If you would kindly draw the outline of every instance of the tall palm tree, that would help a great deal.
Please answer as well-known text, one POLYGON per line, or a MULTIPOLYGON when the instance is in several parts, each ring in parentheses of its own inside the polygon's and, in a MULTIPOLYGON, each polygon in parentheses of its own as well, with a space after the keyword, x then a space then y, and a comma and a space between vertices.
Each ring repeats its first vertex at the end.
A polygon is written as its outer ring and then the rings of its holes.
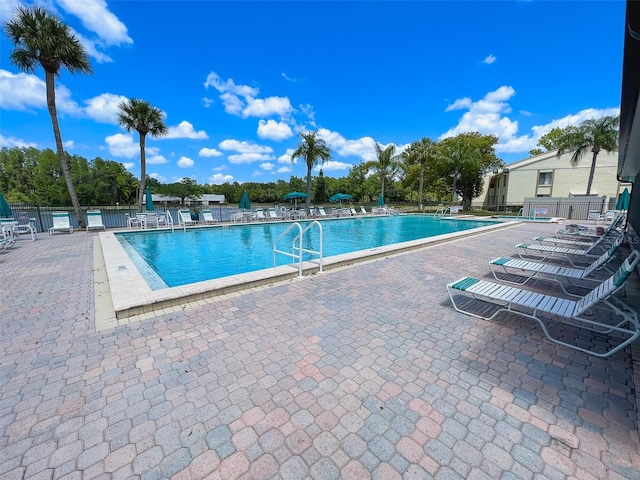
POLYGON ((63 174, 79 226, 85 229, 85 224, 72 180, 69 163, 64 150, 57 115, 55 91, 55 77, 60 74, 61 67, 65 67, 70 73, 92 73, 91 65, 86 51, 67 25, 41 7, 28 8, 18 5, 12 19, 4 24, 5 33, 16 46, 10 55, 11 61, 20 69, 28 73, 34 73, 37 67, 41 66, 45 73, 47 106, 51 118, 57 151, 63 174))
POLYGON ((398 156, 395 155, 395 151, 396 147, 393 143, 384 148, 376 142, 375 147, 376 155, 377 159, 365 163, 365 166, 369 169, 374 169, 380 175, 381 181, 381 194, 384 199, 385 181, 397 173, 401 166, 398 156))
POLYGON ((153 137, 159 137, 167 134, 168 128, 164 121, 164 114, 158 108, 143 100, 133 98, 119 104, 119 111, 118 118, 119 124, 129 132, 134 129, 139 133, 140 155, 140 166, 141 170, 140 183, 137 205, 137 210, 142 213, 142 206, 146 183, 146 155, 145 151, 146 135, 149 134, 153 137))
POLYGON ((429 138, 424 137, 420 140, 412 143, 406 151, 402 155, 410 164, 418 164, 420 167, 419 180, 419 210, 423 212, 423 190, 425 166, 437 158, 438 152, 438 144, 429 138))
POLYGON ((331 151, 322 138, 318 138, 318 131, 310 131, 312 132, 300 133, 301 142, 291 156, 291 161, 294 162, 296 157, 304 160, 307 166, 306 187, 306 206, 307 214, 310 215, 311 190, 312 170, 318 163, 323 164, 331 158, 331 151))
POLYGON ((592 155, 591 167, 587 186, 586 195, 590 194, 595 172, 597 157, 599 153, 603 150, 608 153, 617 151, 618 147, 618 129, 620 122, 619 116, 604 116, 598 119, 589 119, 582 122, 579 126, 565 129, 563 137, 559 141, 558 156, 568 152, 572 152, 570 161, 573 166, 577 165, 584 155, 590 151, 592 155))

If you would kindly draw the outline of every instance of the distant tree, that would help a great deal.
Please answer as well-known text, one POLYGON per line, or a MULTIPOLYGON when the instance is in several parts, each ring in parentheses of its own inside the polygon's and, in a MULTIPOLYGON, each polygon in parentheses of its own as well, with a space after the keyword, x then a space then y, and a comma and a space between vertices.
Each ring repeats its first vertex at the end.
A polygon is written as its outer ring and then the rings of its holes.
POLYGON ((572 152, 570 161, 573 166, 576 166, 587 152, 591 152, 592 156, 590 172, 586 192, 587 196, 590 194, 596 167, 597 157, 603 149, 607 154, 618 150, 618 130, 620 122, 619 116, 604 116, 598 119, 589 119, 584 121, 577 127, 573 127, 566 129, 559 141, 558 156, 568 152, 572 152))
POLYGON ((311 131, 313 132, 300 133, 301 142, 291 156, 292 163, 296 158, 300 158, 304 160, 307 168, 306 183, 306 194, 308 195, 306 199, 306 208, 307 214, 310 214, 311 191, 312 175, 312 170, 318 163, 323 164, 331 158, 331 151, 324 140, 318 137, 318 131, 311 131))
POLYGON ((71 73, 92 73, 91 65, 86 51, 67 25, 41 7, 30 8, 17 6, 13 19, 4 23, 5 32, 15 46, 10 56, 12 62, 20 69, 28 73, 33 73, 39 65, 45 71, 47 106, 51 118, 57 151, 67 189, 80 228, 85 228, 85 223, 72 180, 69 163, 64 150, 57 114, 55 91, 55 78, 60 72, 60 68, 64 67, 71 73))
POLYGON ((403 154, 404 161, 408 166, 415 165, 419 165, 419 177, 418 196, 419 210, 423 211, 423 193, 425 168, 428 163, 435 161, 438 155, 438 143, 424 136, 420 141, 413 142, 403 154))
POLYGON ((375 145, 376 159, 365 163, 368 169, 374 169, 381 181, 381 188, 380 193, 384 199, 385 194, 385 181, 395 175, 400 170, 401 164, 400 160, 395 154, 396 147, 393 143, 384 148, 380 144, 376 143, 375 145))
POLYGON ((562 142, 564 137, 570 132, 573 127, 571 126, 562 128, 556 127, 540 138, 537 144, 540 147, 544 147, 547 151, 551 151, 560 148, 562 142))
POLYGON ((326 193, 326 184, 324 174, 322 169, 321 169, 317 178, 314 184, 313 193, 312 198, 314 203, 320 203, 325 202, 329 199, 326 193))
POLYGON ((135 130, 139 133, 140 155, 140 165, 141 169, 140 182, 137 205, 137 210, 142 213, 143 198, 145 193, 146 177, 146 154, 145 149, 146 135, 149 134, 153 137, 158 137, 166 135, 168 128, 164 121, 164 114, 157 108, 151 105, 146 101, 133 98, 125 102, 120 103, 118 107, 119 109, 118 120, 120 125, 128 131, 135 130))
POLYGON ((203 189, 194 179, 188 178, 184 178, 177 182, 169 184, 163 186, 162 191, 164 194, 177 197, 181 199, 181 204, 185 204, 185 199, 195 200, 202 195, 203 189))
POLYGON ((531 156, 535 156, 543 154, 544 152, 542 149, 538 148, 534 148, 529 151, 529 155, 531 156))

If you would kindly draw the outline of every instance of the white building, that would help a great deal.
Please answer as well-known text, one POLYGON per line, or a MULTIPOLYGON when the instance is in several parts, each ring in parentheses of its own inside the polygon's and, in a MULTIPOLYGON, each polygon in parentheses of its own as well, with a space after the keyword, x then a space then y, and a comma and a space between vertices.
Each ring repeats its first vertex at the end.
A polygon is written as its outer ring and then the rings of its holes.
MULTIPOLYGON (((486 172, 482 195, 473 199, 472 206, 490 208, 522 205, 525 197, 568 197, 585 195, 591 166, 591 154, 585 155, 577 166, 572 166, 570 160, 572 154, 568 153, 559 157, 552 151, 509 164, 503 168, 486 172)), ((601 152, 598 156, 590 195, 597 197, 605 196, 617 199, 618 195, 627 187, 631 192, 631 183, 619 183, 616 178, 618 164, 618 153, 601 152)))

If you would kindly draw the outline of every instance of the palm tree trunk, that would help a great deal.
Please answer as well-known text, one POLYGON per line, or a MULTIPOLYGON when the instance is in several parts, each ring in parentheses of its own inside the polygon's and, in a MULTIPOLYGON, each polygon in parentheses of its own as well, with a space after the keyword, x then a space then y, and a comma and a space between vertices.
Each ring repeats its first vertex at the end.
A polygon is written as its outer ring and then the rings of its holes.
POLYGON ((146 181, 146 159, 145 144, 146 134, 139 133, 140 154, 141 174, 140 183, 140 187, 139 191, 138 200, 137 211, 141 213, 142 211, 143 198, 145 193, 146 181))
POLYGON ((594 177, 596 165, 597 157, 599 152, 596 150, 594 150, 593 153, 591 166, 586 193, 586 195, 590 195, 592 185, 594 177))
POLYGON ((419 211, 422 212, 423 210, 423 185, 424 169, 424 165, 422 162, 420 165, 419 192, 419 211))
POLYGON ((312 166, 308 161, 307 163, 307 175, 306 192, 307 196, 305 200, 306 209, 306 213, 308 217, 310 214, 311 188, 311 180, 312 166))
POLYGON ((381 175, 382 180, 381 181, 381 195, 384 201, 385 182, 385 175, 381 175))
POLYGON ((49 113, 51 117, 56 146, 61 166, 62 171, 72 203, 75 215, 79 225, 80 229, 85 229, 86 225, 82 214, 80 206, 71 177, 70 168, 63 146, 57 115, 55 92, 55 77, 53 73, 46 71, 45 72, 47 103, 49 113))

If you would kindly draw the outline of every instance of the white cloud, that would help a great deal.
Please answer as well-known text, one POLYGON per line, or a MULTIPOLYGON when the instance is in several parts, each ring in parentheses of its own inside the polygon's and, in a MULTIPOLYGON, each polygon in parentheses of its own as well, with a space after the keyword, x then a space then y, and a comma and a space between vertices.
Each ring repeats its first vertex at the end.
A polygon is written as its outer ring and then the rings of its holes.
POLYGON ((276 165, 270 162, 266 162, 261 164, 258 166, 264 170, 271 171, 274 167, 276 165))
POLYGON ((310 104, 302 104, 297 107, 308 117, 308 119, 312 126, 315 126, 315 112, 313 108, 310 104))
POLYGON ((275 158, 271 155, 262 153, 242 153, 230 155, 228 157, 229 162, 233 164, 249 164, 254 162, 259 161, 273 160, 275 158))
POLYGON ((294 78, 290 77, 285 73, 284 72, 280 74, 284 79, 288 81, 296 83, 294 82, 298 81, 294 78))
POLYGON ((202 100, 205 107, 206 108, 210 107, 211 105, 215 103, 215 100, 204 96, 202 100))
POLYGON ((181 121, 178 125, 169 127, 168 132, 166 136, 159 138, 172 139, 178 138, 201 139, 208 139, 208 136, 204 130, 199 131, 195 131, 192 124, 187 121, 181 121))
POLYGON ((520 110, 519 113, 524 116, 531 116, 534 114, 530 112, 525 110, 520 110))
POLYGON ((276 122, 275 120, 269 119, 268 121, 260 120, 258 125, 257 134, 259 138, 268 139, 279 141, 292 137, 294 135, 289 125, 283 122, 276 122))
POLYGON ((228 79, 224 82, 216 72, 210 72, 204 84, 205 88, 212 87, 218 91, 226 112, 243 118, 252 117, 265 117, 273 115, 278 115, 282 117, 287 117, 292 113, 293 109, 288 98, 273 96, 262 99, 257 98, 260 89, 244 85, 236 85, 233 79, 228 79))
POLYGON ((89 56, 93 58, 99 63, 110 63, 114 60, 107 54, 98 50, 98 41, 96 40, 89 39, 72 28, 70 28, 73 35, 77 38, 80 43, 84 48, 89 56))
POLYGON ((146 158, 146 163, 149 164, 163 164, 168 163, 168 160, 162 155, 153 155, 146 158))
POLYGON ((23 148, 28 147, 37 147, 37 144, 32 142, 27 142, 21 139, 14 137, 6 137, 0 134, 0 147, 6 147, 10 148, 15 147, 23 148))
POLYGON ((216 167, 211 170, 215 171, 224 171, 228 170, 228 167, 226 165, 223 165, 216 167))
POLYGON ((274 152, 272 148, 268 146, 263 146, 251 143, 244 141, 240 141, 231 139, 227 139, 219 143, 219 147, 224 150, 228 150, 233 151, 240 153, 269 153, 274 152))
POLYGON ((118 123, 119 104, 129 101, 126 96, 109 93, 104 93, 84 101, 86 105, 84 110, 87 116, 88 116, 97 122, 114 124, 118 123))
MULTIPOLYGON (((29 110, 33 108, 46 109, 46 86, 44 81, 34 75, 21 72, 16 74, 0 68, 0 108, 10 110, 17 110, 22 111, 29 110)), ((71 93, 65 86, 58 84, 56 88, 56 106, 59 112, 76 115, 80 114, 81 109, 77 103, 71 99, 71 93)))
POLYGON ((496 61, 496 57, 493 55, 491 54, 485 58, 485 59, 481 62, 489 65, 495 62, 496 61))
POLYGON ((259 170, 254 170, 251 175, 253 177, 257 177, 263 175, 263 172, 259 170))
POLYGON ((452 110, 465 109, 471 107, 472 103, 472 102, 471 98, 467 97, 466 97, 459 99, 455 100, 453 104, 448 105, 445 110, 445 112, 452 111, 452 110))
POLYGON ((193 167, 194 163, 194 161, 186 156, 183 156, 178 160, 177 165, 182 168, 188 168, 193 167))
POLYGON ((333 151, 341 156, 358 156, 365 160, 373 160, 376 158, 375 151, 375 141, 370 137, 364 137, 354 140, 346 140, 341 134, 329 130, 325 128, 320 128, 318 131, 319 136, 324 139, 327 144, 333 151))
POLYGON ((234 178, 232 175, 227 175, 219 174, 220 173, 212 175, 209 179, 209 183, 213 184, 214 185, 220 185, 226 183, 233 182, 234 178))
POLYGON ((148 176, 151 177, 157 180, 162 183, 166 183, 167 182, 167 178, 157 173, 152 173, 148 176))
POLYGON ((125 169, 130 170, 134 169, 135 163, 131 162, 121 162, 125 169))
POLYGON ((322 169, 324 171, 333 171, 348 170, 354 166, 347 163, 336 161, 330 161, 321 165, 319 164, 314 167, 314 171, 318 171, 322 169))
POLYGON ((457 125, 449 130, 438 138, 441 139, 457 135, 465 132, 476 131, 482 134, 494 134, 502 141, 506 141, 513 138, 518 130, 518 122, 511 120, 502 114, 511 113, 511 108, 507 102, 515 95, 515 90, 509 86, 502 86, 496 90, 488 93, 481 99, 476 102, 470 102, 465 99, 455 101, 453 105, 463 105, 469 110, 464 113, 457 125))
POLYGON ((295 149, 287 149, 285 153, 277 158, 278 163, 283 164, 289 164, 289 165, 297 163, 297 157, 292 163, 291 155, 294 153, 295 149))
POLYGON ((283 166, 276 170, 277 173, 287 173, 292 172, 292 167, 290 166, 283 166))
POLYGON ((127 27, 109 10, 105 0, 85 0, 81 1, 73 0, 56 0, 59 5, 67 12, 79 18, 86 29, 97 34, 101 41, 107 45, 119 45, 133 43, 133 40, 127 35, 127 27))
MULTIPOLYGON (((109 152, 114 156, 128 158, 132 158, 140 155, 140 150, 139 143, 135 141, 131 135, 118 133, 105 138, 109 152)), ((156 147, 147 147, 145 149, 145 155, 149 158, 159 155, 159 149, 156 147)))
POLYGON ((68 140, 63 142, 63 145, 65 149, 72 149, 75 145, 75 144, 74 140, 68 140))
POLYGON ((214 148, 206 148, 206 147, 199 150, 198 154, 199 156, 204 157, 216 157, 221 156, 224 154, 214 148))

